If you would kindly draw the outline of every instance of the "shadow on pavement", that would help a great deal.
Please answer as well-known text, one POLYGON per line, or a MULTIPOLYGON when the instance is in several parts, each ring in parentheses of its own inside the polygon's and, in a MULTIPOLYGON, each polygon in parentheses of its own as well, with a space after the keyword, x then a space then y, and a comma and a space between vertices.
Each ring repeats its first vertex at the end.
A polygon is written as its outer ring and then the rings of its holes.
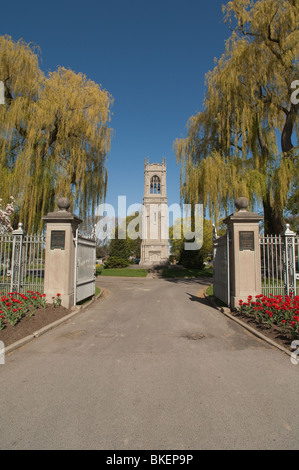
POLYGON ((177 283, 181 283, 186 284, 188 285, 196 283, 204 286, 208 286, 213 283, 213 278, 205 278, 201 277, 193 278, 164 278, 161 276, 157 276, 160 278, 158 279, 163 279, 168 282, 177 283))
POLYGON ((211 307, 211 303, 210 302, 207 298, 203 296, 203 297, 196 296, 187 292, 186 294, 189 296, 189 300, 196 302, 198 302, 204 305, 211 307))

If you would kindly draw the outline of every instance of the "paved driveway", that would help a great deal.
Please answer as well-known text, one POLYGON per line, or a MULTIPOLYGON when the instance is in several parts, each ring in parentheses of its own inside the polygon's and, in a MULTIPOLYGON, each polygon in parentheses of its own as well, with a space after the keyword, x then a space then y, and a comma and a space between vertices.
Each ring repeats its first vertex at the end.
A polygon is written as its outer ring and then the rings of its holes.
POLYGON ((195 280, 170 281, 158 279, 132 279, 101 278, 98 284, 106 289, 105 298, 100 300, 65 324, 60 326, 6 357, 6 365, 0 365, 0 383, 1 449, 162 449, 299 449, 299 414, 299 367, 292 364, 288 356, 258 339, 203 301, 198 294, 205 285, 195 280))

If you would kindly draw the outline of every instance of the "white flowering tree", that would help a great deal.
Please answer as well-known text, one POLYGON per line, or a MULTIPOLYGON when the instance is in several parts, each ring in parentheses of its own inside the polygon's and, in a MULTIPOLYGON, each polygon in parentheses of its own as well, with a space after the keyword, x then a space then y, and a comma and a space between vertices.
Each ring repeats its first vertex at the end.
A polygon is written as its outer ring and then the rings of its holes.
POLYGON ((12 232, 12 230, 10 218, 14 211, 14 199, 11 195, 10 200, 11 201, 7 204, 5 209, 2 209, 2 205, 3 201, 4 200, 0 199, 0 235, 3 234, 7 233, 12 232))

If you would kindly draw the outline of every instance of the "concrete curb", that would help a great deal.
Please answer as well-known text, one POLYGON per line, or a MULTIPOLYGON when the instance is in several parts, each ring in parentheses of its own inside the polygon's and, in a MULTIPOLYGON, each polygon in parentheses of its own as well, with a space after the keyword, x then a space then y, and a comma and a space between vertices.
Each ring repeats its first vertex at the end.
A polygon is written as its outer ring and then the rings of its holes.
POLYGON ((279 344, 269 338, 248 325, 232 315, 231 313, 231 309, 227 307, 219 307, 211 296, 207 296, 206 293, 207 288, 204 292, 205 293, 203 293, 206 299, 210 302, 213 307, 238 324, 260 339, 266 342, 272 346, 280 350, 286 354, 291 357, 292 353, 288 350, 279 344))
POLYGON ((73 312, 48 325, 33 333, 12 344, 5 348, 5 354, 8 354, 30 342, 51 330, 56 327, 66 322, 73 317, 83 310, 84 310, 93 304, 97 300, 101 297, 102 293, 102 289, 99 294, 92 299, 92 300, 85 304, 80 306, 76 306, 72 307, 73 312))

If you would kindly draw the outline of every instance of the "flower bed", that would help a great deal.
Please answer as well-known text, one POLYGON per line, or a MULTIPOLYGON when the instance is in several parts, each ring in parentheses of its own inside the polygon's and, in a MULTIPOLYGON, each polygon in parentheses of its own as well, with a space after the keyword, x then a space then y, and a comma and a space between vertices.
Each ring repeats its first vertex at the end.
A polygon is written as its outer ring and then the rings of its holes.
MULTIPOLYGON (((46 308, 46 295, 38 292, 28 291, 26 294, 15 292, 11 292, 5 295, 1 292, 0 305, 0 330, 4 330, 6 322, 7 323, 14 327, 23 318, 27 315, 30 317, 34 315, 37 309, 46 308)), ((53 307, 59 307, 61 304, 60 294, 57 294, 57 296, 52 298, 53 302, 53 307)))
POLYGON ((29 291, 25 294, 14 292, 4 295, 0 292, 0 341, 4 343, 6 347, 34 333, 71 313, 71 309, 67 309, 61 305, 61 298, 60 293, 53 297, 51 303, 46 303, 46 296, 37 292, 29 291))
POLYGON ((286 296, 285 299, 279 295, 270 295, 271 296, 257 295, 253 300, 252 296, 248 296, 246 303, 240 299, 238 313, 257 324, 262 326, 266 329, 278 332, 285 342, 292 341, 299 338, 299 296, 286 296))

